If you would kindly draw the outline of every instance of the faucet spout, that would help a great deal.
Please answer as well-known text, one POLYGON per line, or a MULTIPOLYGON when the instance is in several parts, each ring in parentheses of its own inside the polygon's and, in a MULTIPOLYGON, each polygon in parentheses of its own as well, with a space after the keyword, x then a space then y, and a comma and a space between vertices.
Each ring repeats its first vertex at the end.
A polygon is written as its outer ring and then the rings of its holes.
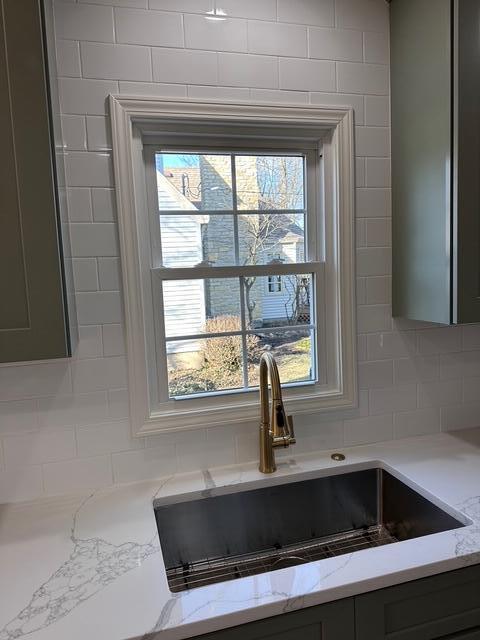
POLYGON ((287 447, 295 442, 292 417, 286 415, 282 397, 281 384, 277 364, 271 353, 265 351, 260 358, 260 370, 259 377, 261 417, 260 422, 260 457, 259 470, 263 473, 273 473, 276 469, 274 447, 287 447), (271 389, 271 410, 269 400, 268 387, 269 378, 271 389))

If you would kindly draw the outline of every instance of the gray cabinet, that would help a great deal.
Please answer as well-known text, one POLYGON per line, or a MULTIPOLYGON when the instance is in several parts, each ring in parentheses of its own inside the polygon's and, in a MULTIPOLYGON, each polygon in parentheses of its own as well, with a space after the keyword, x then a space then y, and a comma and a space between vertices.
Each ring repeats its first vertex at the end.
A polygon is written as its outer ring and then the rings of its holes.
POLYGON ((66 313, 57 195, 51 128, 51 119, 41 4, 40 0, 0 0, 0 144, 3 156, 0 168, 0 362, 9 362, 64 357, 70 354, 69 334, 66 313))
POLYGON ((202 636, 198 640, 407 640, 480 640, 480 565, 470 567, 376 591, 350 598, 289 613, 202 636))
POLYGON ((480 567, 475 566, 408 583, 355 597, 356 629, 356 640, 381 640, 385 639, 406 640, 424 640, 451 639, 480 640, 480 567))
POLYGON ((256 622, 202 636, 200 640, 350 640, 354 640, 354 610, 353 599, 340 600, 340 601, 285 614, 256 622))
POLYGON ((480 0, 391 0, 392 169, 393 315, 418 320, 442 323, 466 323, 480 321, 480 117, 480 50, 478 46, 478 26, 480 19, 480 0))

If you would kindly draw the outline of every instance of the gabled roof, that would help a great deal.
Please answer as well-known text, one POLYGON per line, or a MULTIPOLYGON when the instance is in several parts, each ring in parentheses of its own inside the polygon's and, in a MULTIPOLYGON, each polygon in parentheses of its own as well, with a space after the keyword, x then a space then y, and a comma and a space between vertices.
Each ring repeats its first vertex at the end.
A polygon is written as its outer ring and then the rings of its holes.
MULTIPOLYGON (((179 191, 175 188, 165 176, 161 172, 157 170, 157 184, 158 202, 160 211, 176 210, 189 211, 200 213, 196 207, 179 191)), ((192 215, 190 219, 195 220, 198 224, 208 222, 208 216, 204 215, 192 215)))

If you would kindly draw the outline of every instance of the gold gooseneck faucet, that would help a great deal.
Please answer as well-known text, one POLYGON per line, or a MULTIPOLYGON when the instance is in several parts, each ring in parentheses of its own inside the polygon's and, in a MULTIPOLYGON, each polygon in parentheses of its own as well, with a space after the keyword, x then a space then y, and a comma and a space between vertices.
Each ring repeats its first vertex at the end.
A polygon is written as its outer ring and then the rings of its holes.
POLYGON ((287 447, 295 442, 292 417, 286 415, 283 403, 279 373, 275 359, 269 352, 264 352, 260 358, 259 373, 260 401, 261 409, 260 432, 260 457, 259 470, 263 473, 273 473, 276 469, 274 447, 287 447), (269 402, 268 385, 269 377, 271 388, 271 418, 269 414, 269 402))

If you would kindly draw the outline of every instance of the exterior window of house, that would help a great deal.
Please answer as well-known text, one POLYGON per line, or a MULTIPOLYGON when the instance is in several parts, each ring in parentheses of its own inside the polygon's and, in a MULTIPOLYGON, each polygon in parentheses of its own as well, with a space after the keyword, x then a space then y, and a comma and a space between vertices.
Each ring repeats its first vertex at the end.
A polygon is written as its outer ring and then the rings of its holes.
POLYGON ((354 407, 357 400, 355 347, 356 343, 354 291, 354 191, 353 114, 350 108, 222 103, 168 98, 110 97, 112 136, 125 311, 130 418, 134 435, 255 421, 258 417, 259 360, 263 351, 270 351, 277 359, 287 409, 293 414, 354 407))
POLYGON ((196 150, 153 147, 150 157, 154 165, 156 201, 153 213, 157 234, 158 291, 163 315, 157 330, 164 340, 168 397, 174 399, 250 390, 258 386, 259 359, 264 350, 271 350, 276 357, 282 382, 286 384, 314 383, 318 378, 316 313, 313 307, 316 274, 305 248, 314 225, 308 223, 308 217, 316 215, 314 206, 308 203, 308 164, 316 162, 313 154, 306 151, 279 152, 267 148, 255 152, 227 149, 216 152, 196 150))
POLYGON ((282 289, 282 277, 280 276, 269 276, 268 279, 268 293, 281 293, 282 289))

